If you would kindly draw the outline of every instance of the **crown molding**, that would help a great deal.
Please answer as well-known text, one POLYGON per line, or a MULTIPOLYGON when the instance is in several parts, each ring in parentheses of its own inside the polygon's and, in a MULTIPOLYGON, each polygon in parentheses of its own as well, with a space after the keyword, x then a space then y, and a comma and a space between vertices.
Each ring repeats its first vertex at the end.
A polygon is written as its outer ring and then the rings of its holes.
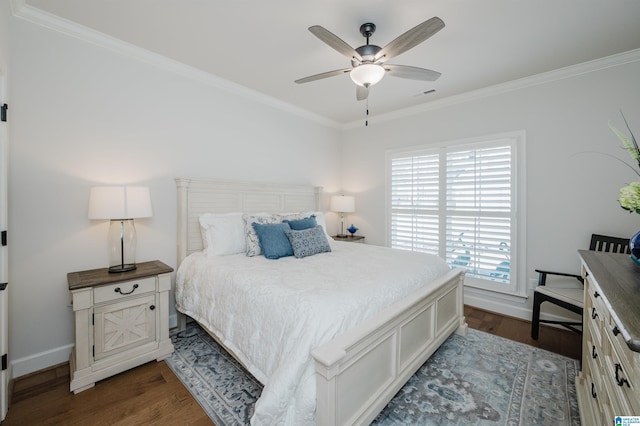
MULTIPOLYGON (((447 107, 519 90, 530 87, 549 83, 609 68, 640 61, 640 49, 633 50, 567 67, 503 83, 425 103, 420 105, 402 109, 388 113, 375 116, 369 118, 369 125, 373 124, 393 120, 447 107)), ((363 123, 359 120, 342 125, 340 129, 345 130, 361 127, 363 123)))
MULTIPOLYGON (((30 22, 98 46, 137 60, 142 61, 182 76, 245 98, 289 113, 329 127, 344 130, 361 127, 361 120, 343 124, 309 111, 195 68, 173 60, 161 55, 47 12, 27 4, 25 0, 9 0, 13 15, 30 22)), ((640 61, 640 48, 627 52, 499 84, 379 115, 370 117, 369 121, 373 126, 377 123, 398 119, 459 104, 573 77, 634 62, 640 61)))
POLYGON ((27 21, 112 51, 117 53, 158 67, 173 73, 227 92, 318 123, 325 126, 340 129, 341 124, 335 121, 309 111, 214 75, 171 59, 143 48, 47 12, 27 4, 25 0, 10 0, 13 15, 27 21))

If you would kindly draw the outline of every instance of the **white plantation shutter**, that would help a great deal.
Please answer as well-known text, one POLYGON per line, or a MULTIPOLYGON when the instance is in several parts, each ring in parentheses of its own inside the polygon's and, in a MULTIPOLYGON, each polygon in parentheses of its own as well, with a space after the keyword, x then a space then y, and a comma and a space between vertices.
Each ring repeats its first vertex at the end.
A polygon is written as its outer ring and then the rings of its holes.
POLYGON ((516 230, 514 224, 516 220, 515 174, 515 138, 499 138, 463 146, 453 145, 443 148, 393 153, 389 156, 390 176, 390 247, 425 252, 440 255, 453 267, 460 267, 467 270, 467 284, 508 292, 516 291, 514 272, 515 263, 511 252, 516 230))
POLYGON ((392 191, 391 200, 393 212, 391 227, 392 241, 392 247, 438 254, 438 211, 439 189, 439 176, 438 155, 425 155, 421 156, 392 159, 392 191))

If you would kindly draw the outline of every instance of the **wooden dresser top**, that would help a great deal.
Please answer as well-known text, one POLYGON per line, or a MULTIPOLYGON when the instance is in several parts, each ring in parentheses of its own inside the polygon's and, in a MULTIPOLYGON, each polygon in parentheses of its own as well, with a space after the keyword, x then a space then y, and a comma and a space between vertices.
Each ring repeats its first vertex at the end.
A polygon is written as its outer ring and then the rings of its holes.
POLYGON ((636 352, 640 352, 640 265, 636 264, 627 254, 619 254, 598 252, 585 250, 579 250, 579 254, 593 278, 597 283, 612 314, 618 321, 618 326, 621 330, 626 342, 630 349, 636 352))

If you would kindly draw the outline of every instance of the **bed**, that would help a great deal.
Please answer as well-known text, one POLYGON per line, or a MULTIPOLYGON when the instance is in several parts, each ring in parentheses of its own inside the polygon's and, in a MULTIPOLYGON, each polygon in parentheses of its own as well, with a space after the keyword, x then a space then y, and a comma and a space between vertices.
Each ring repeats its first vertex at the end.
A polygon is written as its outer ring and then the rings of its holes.
POLYGON ((212 242, 202 233, 199 218, 204 215, 236 217, 238 213, 266 212, 279 218, 307 219, 311 215, 325 233, 322 209, 322 188, 302 185, 266 184, 178 178, 178 269, 175 294, 180 326, 185 327, 187 315, 198 322, 265 386, 256 404, 252 424, 323 425, 369 424, 403 385, 451 333, 467 334, 462 305, 463 271, 452 270, 438 257, 380 247, 327 240, 331 250, 304 257, 288 256, 273 260, 260 255, 246 256, 245 251, 219 256, 211 255, 212 242))

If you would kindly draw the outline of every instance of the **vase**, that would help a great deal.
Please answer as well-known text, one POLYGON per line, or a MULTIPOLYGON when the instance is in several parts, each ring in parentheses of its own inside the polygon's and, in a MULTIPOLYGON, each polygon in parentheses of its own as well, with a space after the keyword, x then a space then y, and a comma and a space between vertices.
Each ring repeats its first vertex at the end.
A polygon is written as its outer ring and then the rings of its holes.
POLYGON ((631 253, 635 258, 640 259, 640 231, 633 236, 631 238, 629 242, 629 246, 631 253))

